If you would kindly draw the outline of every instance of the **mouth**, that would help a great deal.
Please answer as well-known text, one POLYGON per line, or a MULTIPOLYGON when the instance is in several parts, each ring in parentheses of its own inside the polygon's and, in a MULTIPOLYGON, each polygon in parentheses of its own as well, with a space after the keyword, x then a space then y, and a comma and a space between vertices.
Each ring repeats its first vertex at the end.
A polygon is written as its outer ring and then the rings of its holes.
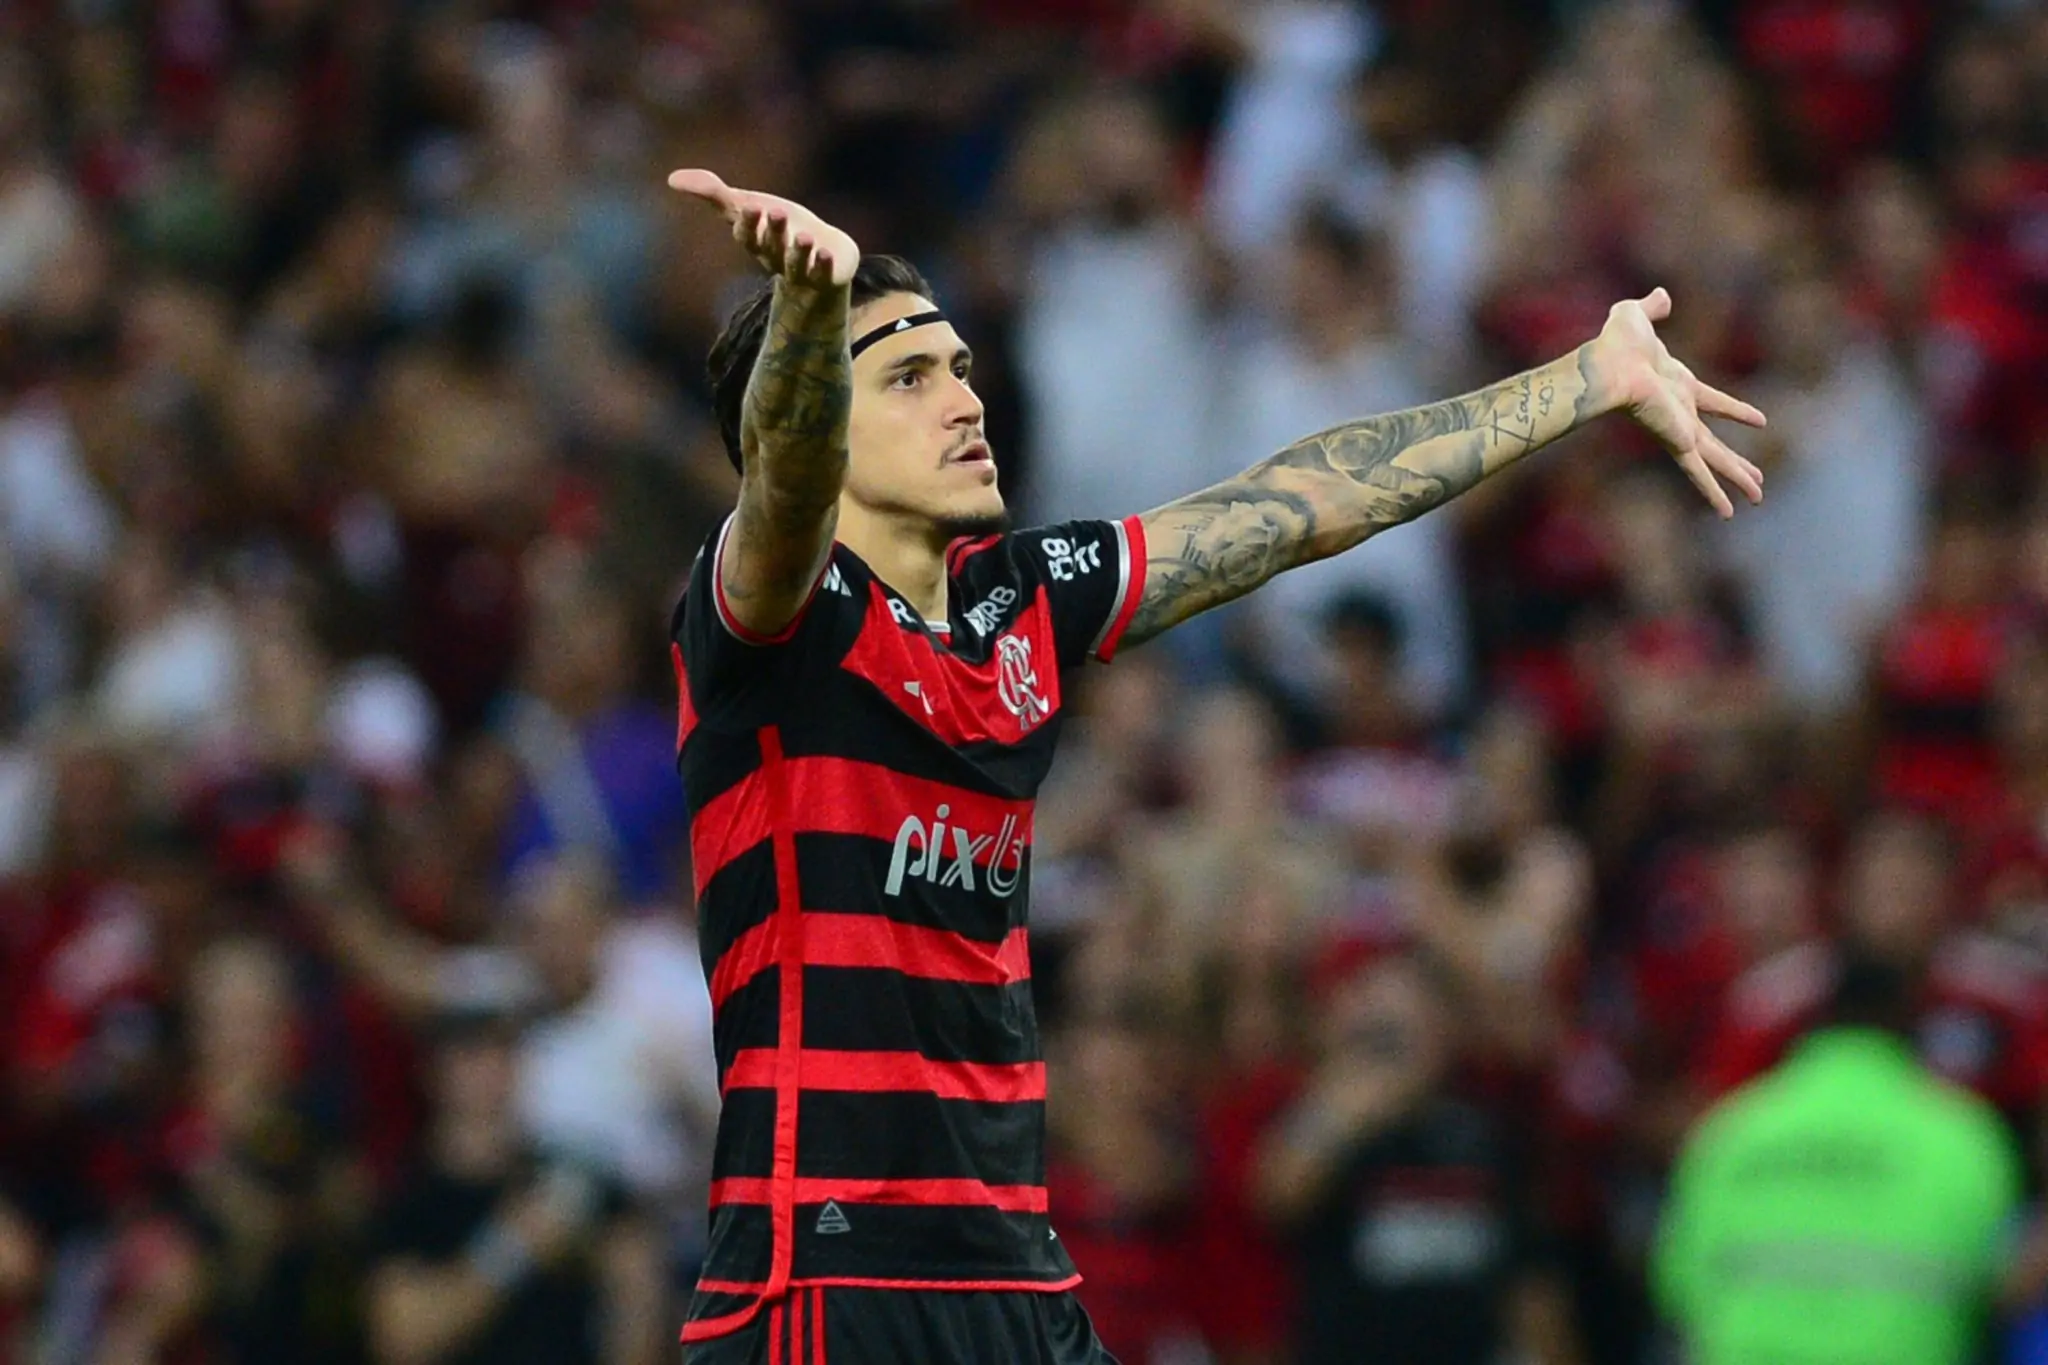
POLYGON ((985 441, 974 441, 944 461, 947 466, 962 465, 972 467, 993 467, 994 463, 991 449, 985 441))

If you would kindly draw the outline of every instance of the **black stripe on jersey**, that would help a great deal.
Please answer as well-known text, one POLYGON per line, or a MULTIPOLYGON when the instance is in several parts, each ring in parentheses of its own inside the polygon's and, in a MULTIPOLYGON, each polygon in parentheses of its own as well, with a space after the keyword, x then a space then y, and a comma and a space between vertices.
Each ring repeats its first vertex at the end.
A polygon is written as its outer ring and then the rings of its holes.
POLYGON ((933 1266, 945 1266, 949 1278, 967 1281, 1057 1281, 1073 1277, 1073 1268, 1050 1235, 1046 1215, 1008 1213, 989 1207, 886 1205, 839 1201, 845 1232, 820 1234, 817 1230, 822 1205, 797 1205, 794 1220, 796 1238, 793 1278, 927 1278, 933 1266))
POLYGON ((998 987, 915 978, 881 968, 831 968, 805 967, 803 1047, 823 1050, 917 1052, 931 1060, 1015 1065, 1040 1060, 1029 979, 998 987))
POLYGON ((912 1092, 855 1093, 805 1090, 800 1097, 797 1170, 804 1176, 867 1179, 978 1179, 990 1185, 1035 1185, 1043 1183, 1042 1150, 1044 1107, 1041 1101, 994 1103, 944 1099, 912 1092))
POLYGON ((774 1049, 778 1042, 780 1003, 780 970, 762 971, 734 992, 715 1013, 713 1028, 715 1057, 721 1082, 739 1051, 754 1048, 774 1049))
POLYGON ((742 1177, 770 1178, 773 1174, 773 1145, 777 1104, 777 1092, 767 1089, 736 1089, 726 1093, 722 1103, 723 1121, 719 1124, 713 1159, 713 1179, 742 1177))
POLYGON ((758 769, 763 763, 758 729, 726 730, 714 729, 700 721, 687 740, 677 762, 686 787, 685 795, 691 810, 700 810, 758 769))
POLYGON ((981 868, 977 867, 977 891, 970 892, 960 885, 947 886, 912 878, 897 896, 884 891, 893 851, 892 845, 858 835, 799 833, 794 840, 800 882, 806 911, 880 915, 904 924, 941 930, 994 946, 1022 923, 1029 881, 1021 878, 1015 891, 1003 898, 992 897, 980 885, 981 868))
MULTIPOLYGON (((746 1282, 766 1282, 771 1268, 772 1211, 765 1205, 728 1204, 711 1210, 709 1245, 705 1265, 716 1267, 714 1275, 716 1279, 746 1282)), ((692 1319, 715 1315, 698 1310, 701 1297, 691 1308, 692 1319)), ((745 1306, 745 1299, 722 1310, 745 1306)))
MULTIPOLYGON (((1064 709, 1058 711, 1014 745, 983 742, 952 748, 887 702, 878 700, 862 708, 857 718, 827 707, 812 708, 786 719, 781 725, 786 757, 824 756, 876 764, 910 776, 1013 800, 1031 798, 1048 768, 1064 709)), ((848 673, 844 682, 849 686, 867 686, 862 680, 848 673)))
POLYGON ((708 977, 737 937, 771 917, 777 904, 772 834, 730 860, 712 876, 700 898, 700 954, 708 977))

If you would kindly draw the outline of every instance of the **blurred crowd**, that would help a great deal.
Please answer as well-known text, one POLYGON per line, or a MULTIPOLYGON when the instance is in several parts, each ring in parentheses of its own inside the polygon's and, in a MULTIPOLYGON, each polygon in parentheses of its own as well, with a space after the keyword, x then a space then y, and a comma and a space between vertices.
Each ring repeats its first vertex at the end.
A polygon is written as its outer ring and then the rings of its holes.
MULTIPOLYGON (((1128 1365, 1660 1360, 1642 1267, 1671 1155, 1708 1104, 1774 1064, 1820 1009, 1844 944, 1914 971, 1924 1059, 2000 1106, 2038 1174, 2048 1157, 2048 8, 2023 0, 631 0, 5 0, 0 41, 0 1365, 569 1365, 666 1360, 697 1260, 717 1084, 695 937, 665 624, 693 555, 735 492, 706 403, 703 353, 749 278, 722 225, 661 188, 676 165, 805 199, 864 245, 917 259, 974 348, 995 451, 1020 517, 1123 516, 1228 474, 1310 430, 1493 379, 1590 338, 1613 299, 1669 286, 1672 350, 1767 411, 1768 502, 1723 525, 1618 423, 1575 438, 1442 512, 1298 575, 1088 676, 1036 829, 1034 969, 1052 1063, 1053 1209, 1101 1335, 1128 1365), (1336 1123, 1343 1168, 1306 1171, 1274 1135, 1336 1123)), ((2009 1350, 2042 1340, 2020 1293, 2009 1350)))

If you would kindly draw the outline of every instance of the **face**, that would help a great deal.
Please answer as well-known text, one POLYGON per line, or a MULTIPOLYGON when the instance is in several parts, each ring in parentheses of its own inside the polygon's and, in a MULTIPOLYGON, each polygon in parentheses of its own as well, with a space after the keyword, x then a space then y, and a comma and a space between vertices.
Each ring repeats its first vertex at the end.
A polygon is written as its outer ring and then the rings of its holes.
POLYGON ((201 1069, 210 1074, 253 1073, 275 1081, 288 1065, 284 1048, 291 1017, 290 984, 284 964, 267 948, 254 943, 226 942, 215 946, 193 966, 192 985, 195 1049, 201 1069))
MULTIPOLYGON (((869 346, 855 361, 849 465, 844 497, 868 512, 921 518, 951 528, 998 523, 1005 512, 993 457, 983 434, 984 407, 971 386, 972 355, 949 322, 918 326, 869 346)), ((931 301, 909 294, 889 295, 853 313, 851 335, 856 339, 887 323, 935 308, 931 301)))
POLYGON ((538 872, 524 900, 526 946, 552 997, 564 1005, 581 999, 594 983, 600 965, 598 961, 609 917, 605 886, 593 870, 568 857, 538 872))
POLYGON ((1449 1022, 1444 1003, 1421 970, 1408 959, 1394 957, 1367 967, 1342 985, 1327 1005, 1321 1024, 1324 1048, 1333 1054, 1368 1054, 1384 1062, 1407 1061, 1434 1075, 1447 1063, 1449 1052, 1449 1022))
POLYGON ((1723 890, 1732 925, 1753 954, 1760 956, 1795 942, 1806 933, 1813 899, 1814 869, 1806 847, 1791 830, 1773 829, 1753 833, 1730 849, 1723 870, 1723 890))
POLYGON ((444 1042, 438 1054, 438 1101, 445 1114, 460 1119, 482 1119, 505 1115, 511 1108, 515 1079, 514 1052, 507 1037, 488 1031, 444 1042))
POLYGON ((1845 910, 1851 933, 1864 947, 1893 962, 1912 962, 1926 952, 1942 929, 1949 898, 1949 868, 1946 852, 1936 832, 1912 819, 1881 817, 1862 832, 1853 849, 1847 873, 1845 910))

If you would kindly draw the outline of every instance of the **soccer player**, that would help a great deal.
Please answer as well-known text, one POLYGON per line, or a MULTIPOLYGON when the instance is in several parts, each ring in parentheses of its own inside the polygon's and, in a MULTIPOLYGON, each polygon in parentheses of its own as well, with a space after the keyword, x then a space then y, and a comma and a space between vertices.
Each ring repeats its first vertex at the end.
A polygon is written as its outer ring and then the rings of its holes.
POLYGON ((673 620, 681 772, 692 811, 691 843, 723 1098, 713 1175, 711 1248, 683 1333, 689 1365, 901 1365, 919 1362, 1094 1362, 1108 1359, 1071 1291, 1079 1280, 1050 1220, 1043 1180, 1045 1074, 1033 1012, 1025 929, 1033 799, 1051 761, 1064 699, 1062 675, 1438 506, 1534 450, 1610 412, 1626 412, 1655 434, 1723 517, 1734 511, 1719 479, 1760 501, 1761 473, 1704 425, 1709 414, 1760 426, 1757 410, 1702 383, 1668 353, 1652 327, 1671 307, 1664 291, 1615 305, 1599 336, 1557 361, 1464 397, 1347 424, 1303 439, 1230 480, 1140 515, 1009 532, 966 347, 917 271, 898 258, 863 255, 849 236, 796 203, 684 169, 669 184, 719 211, 770 281, 737 312, 709 356, 718 420, 742 482, 737 508, 703 549, 673 620))

